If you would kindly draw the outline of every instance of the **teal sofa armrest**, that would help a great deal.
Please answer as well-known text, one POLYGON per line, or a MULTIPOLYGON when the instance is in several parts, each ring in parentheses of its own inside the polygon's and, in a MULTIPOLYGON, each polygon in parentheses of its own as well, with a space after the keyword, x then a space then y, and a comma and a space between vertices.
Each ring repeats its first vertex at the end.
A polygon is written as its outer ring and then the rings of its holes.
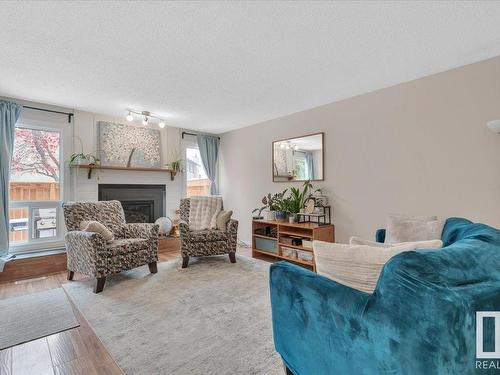
MULTIPOLYGON (((348 354, 349 348, 353 347, 353 342, 366 334, 363 316, 366 305, 370 298, 369 294, 350 288, 298 266, 285 262, 279 262, 272 265, 270 269, 270 286, 274 342, 277 350, 287 365, 295 375, 343 373, 353 373, 354 368, 349 366, 345 359, 348 354)), ((368 340, 362 340, 369 351, 368 340)))

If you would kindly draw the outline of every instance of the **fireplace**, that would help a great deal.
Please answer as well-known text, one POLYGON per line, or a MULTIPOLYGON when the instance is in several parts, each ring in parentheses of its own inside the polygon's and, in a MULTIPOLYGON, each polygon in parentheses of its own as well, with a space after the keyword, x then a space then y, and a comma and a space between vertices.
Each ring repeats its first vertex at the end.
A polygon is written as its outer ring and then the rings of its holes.
POLYGON ((117 200, 121 202, 125 213, 125 218, 127 223, 153 223, 156 219, 165 215, 165 185, 144 185, 122 184, 99 184, 98 189, 98 200, 117 200))

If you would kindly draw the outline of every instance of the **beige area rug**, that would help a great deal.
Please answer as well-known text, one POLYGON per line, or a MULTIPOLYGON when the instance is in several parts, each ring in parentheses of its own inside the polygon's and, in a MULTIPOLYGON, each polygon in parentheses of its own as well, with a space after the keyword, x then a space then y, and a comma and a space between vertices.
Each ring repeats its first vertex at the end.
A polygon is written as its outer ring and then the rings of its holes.
POLYGON ((153 275, 144 267, 109 277, 103 292, 95 295, 92 291, 93 282, 73 282, 63 285, 66 291, 125 374, 188 374, 192 375, 225 374, 282 374, 281 361, 273 346, 268 280, 269 263, 239 256, 236 264, 230 264, 227 256, 192 259, 188 268, 181 270, 179 260, 158 264, 159 272, 153 275))
POLYGON ((0 350, 79 326, 78 322, 74 315, 71 305, 63 289, 59 288, 41 292, 0 300, 0 350))

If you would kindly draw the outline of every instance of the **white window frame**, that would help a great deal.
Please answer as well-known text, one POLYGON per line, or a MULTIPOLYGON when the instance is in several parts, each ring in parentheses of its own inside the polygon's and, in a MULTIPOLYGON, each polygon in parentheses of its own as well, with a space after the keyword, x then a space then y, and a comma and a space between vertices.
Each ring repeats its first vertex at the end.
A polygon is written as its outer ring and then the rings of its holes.
MULTIPOLYGON (((11 242, 9 248, 9 253, 16 254, 46 250, 64 247, 64 240, 65 230, 64 219, 62 211, 62 204, 65 194, 66 169, 65 156, 65 150, 64 146, 68 137, 69 129, 45 121, 37 120, 35 121, 22 119, 16 125, 16 127, 28 129, 57 132, 60 134, 59 143, 59 200, 45 201, 11 201, 9 198, 9 208, 28 208, 28 240, 20 242, 11 242), (56 208, 57 225, 56 230, 56 237, 32 239, 33 229, 33 224, 30 219, 32 218, 32 210, 38 208, 55 208, 56 208)), ((70 128, 70 123, 65 126, 70 128)))

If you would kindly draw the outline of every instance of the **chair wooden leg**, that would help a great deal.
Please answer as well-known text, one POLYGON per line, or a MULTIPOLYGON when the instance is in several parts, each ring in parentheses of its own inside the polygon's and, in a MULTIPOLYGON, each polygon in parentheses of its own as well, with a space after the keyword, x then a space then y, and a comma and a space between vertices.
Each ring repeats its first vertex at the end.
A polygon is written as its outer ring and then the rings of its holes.
POLYGON ((189 256, 183 256, 182 259, 182 268, 187 268, 188 266, 189 260, 189 256))
POLYGON ((150 272, 154 274, 158 272, 157 267, 157 263, 156 261, 154 262, 148 263, 148 265, 150 272))
POLYGON ((100 293, 103 289, 105 284, 106 278, 107 277, 98 277, 97 279, 96 277, 96 282, 94 290, 94 293, 100 293))
POLYGON ((236 263, 236 259, 235 254, 234 252, 230 252, 229 254, 229 258, 231 263, 236 263))
POLYGON ((74 271, 72 271, 68 270, 67 275, 67 280, 71 280, 69 281, 73 280, 74 275, 74 271))

